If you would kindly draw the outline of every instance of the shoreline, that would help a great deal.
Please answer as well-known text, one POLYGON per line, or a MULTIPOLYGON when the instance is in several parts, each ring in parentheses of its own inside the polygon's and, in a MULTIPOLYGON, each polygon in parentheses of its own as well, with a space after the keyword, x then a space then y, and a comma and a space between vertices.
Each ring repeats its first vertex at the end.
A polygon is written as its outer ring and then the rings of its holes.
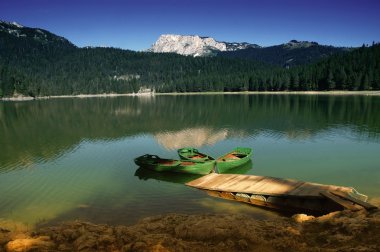
POLYGON ((188 92, 180 93, 176 92, 170 93, 145 93, 139 94, 137 93, 116 94, 112 93, 108 94, 90 94, 68 95, 45 96, 37 97, 22 96, 12 97, 8 97, 0 98, 0 101, 25 101, 42 100, 49 99, 82 98, 101 98, 120 97, 124 96, 141 97, 168 96, 175 96, 198 95, 243 95, 241 94, 250 95, 310 95, 337 95, 342 96, 346 95, 375 96, 380 96, 380 91, 378 90, 376 91, 250 91, 228 92, 188 92))
POLYGON ((0 251, 158 251, 262 251, 266 252, 281 251, 380 251, 380 210, 374 210, 370 212, 363 210, 355 212, 345 210, 327 214, 319 217, 297 214, 290 218, 284 217, 277 217, 271 220, 256 220, 245 215, 235 214, 231 215, 223 214, 201 214, 191 215, 174 213, 144 218, 134 225, 126 226, 122 225, 116 226, 104 224, 97 224, 84 221, 69 221, 56 225, 44 227, 20 233, 15 233, 0 226, 0 251))
POLYGON ((353 95, 376 96, 380 96, 380 90, 372 91, 340 91, 336 90, 338 91, 250 91, 228 92, 192 92, 180 93, 176 92, 170 93, 157 93, 154 95, 226 95, 224 94, 231 95, 235 95, 233 94, 240 95, 244 94, 249 95, 257 94, 268 95, 353 95))
POLYGON ((149 94, 150 95, 142 94, 115 94, 112 93, 108 94, 89 94, 69 95, 62 95, 50 96, 32 97, 24 96, 12 97, 0 98, 0 101, 27 101, 40 100, 55 99, 59 99, 64 98, 62 99, 69 98, 86 98, 105 97, 111 97, 130 96, 152 96, 149 94))

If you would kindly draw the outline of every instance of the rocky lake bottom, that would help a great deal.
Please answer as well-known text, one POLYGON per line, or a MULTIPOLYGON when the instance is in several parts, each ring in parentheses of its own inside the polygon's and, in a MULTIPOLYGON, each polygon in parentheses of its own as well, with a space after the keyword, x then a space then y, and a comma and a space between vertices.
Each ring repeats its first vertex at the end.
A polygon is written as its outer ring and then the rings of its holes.
POLYGON ((319 217, 297 214, 290 218, 280 217, 269 220, 257 220, 244 215, 224 215, 206 214, 198 215, 172 214, 144 218, 135 225, 127 226, 114 226, 78 221, 65 222, 56 226, 46 227, 30 232, 13 232, 2 227, 0 229, 0 250, 11 251, 269 251, 380 251, 380 210, 368 212, 364 210, 356 212, 346 211, 335 212, 319 217))

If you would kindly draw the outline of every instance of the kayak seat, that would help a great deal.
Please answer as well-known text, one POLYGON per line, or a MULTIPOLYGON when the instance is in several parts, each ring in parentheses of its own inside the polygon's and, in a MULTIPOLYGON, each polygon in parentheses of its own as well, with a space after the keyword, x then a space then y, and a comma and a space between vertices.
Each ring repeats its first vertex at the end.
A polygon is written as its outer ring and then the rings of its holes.
POLYGON ((228 159, 240 159, 240 157, 236 156, 239 154, 233 154, 231 153, 227 155, 223 158, 228 159))

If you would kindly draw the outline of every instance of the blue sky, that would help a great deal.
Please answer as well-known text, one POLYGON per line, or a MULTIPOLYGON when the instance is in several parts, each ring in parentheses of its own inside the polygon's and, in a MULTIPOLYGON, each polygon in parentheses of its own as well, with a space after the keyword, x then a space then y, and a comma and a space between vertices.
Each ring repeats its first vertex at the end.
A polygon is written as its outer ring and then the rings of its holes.
POLYGON ((75 1, 65 0, 0 0, 0 20, 15 21, 26 26, 43 28, 61 36, 65 37, 78 46, 111 46, 125 49, 142 50, 149 48, 151 44, 156 41, 160 34, 174 34, 210 36, 220 41, 255 43, 264 46, 280 44, 293 39, 315 41, 321 44, 340 46, 359 46, 365 43, 380 42, 380 0, 310 1, 282 0, 250 0, 148 0, 79 0, 75 1))

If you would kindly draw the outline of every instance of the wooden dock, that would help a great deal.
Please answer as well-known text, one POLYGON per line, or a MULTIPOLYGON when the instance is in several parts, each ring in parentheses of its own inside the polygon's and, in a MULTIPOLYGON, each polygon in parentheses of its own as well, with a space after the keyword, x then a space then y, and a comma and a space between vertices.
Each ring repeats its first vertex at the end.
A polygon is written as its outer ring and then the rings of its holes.
POLYGON ((212 173, 187 183, 186 185, 207 191, 210 195, 227 199, 245 202, 251 204, 273 208, 289 210, 303 210, 311 212, 328 212, 345 209, 358 210, 363 208, 370 209, 377 208, 367 203, 366 204, 367 197, 359 193, 354 188, 340 186, 319 184, 288 179, 284 179, 262 176, 212 173))

